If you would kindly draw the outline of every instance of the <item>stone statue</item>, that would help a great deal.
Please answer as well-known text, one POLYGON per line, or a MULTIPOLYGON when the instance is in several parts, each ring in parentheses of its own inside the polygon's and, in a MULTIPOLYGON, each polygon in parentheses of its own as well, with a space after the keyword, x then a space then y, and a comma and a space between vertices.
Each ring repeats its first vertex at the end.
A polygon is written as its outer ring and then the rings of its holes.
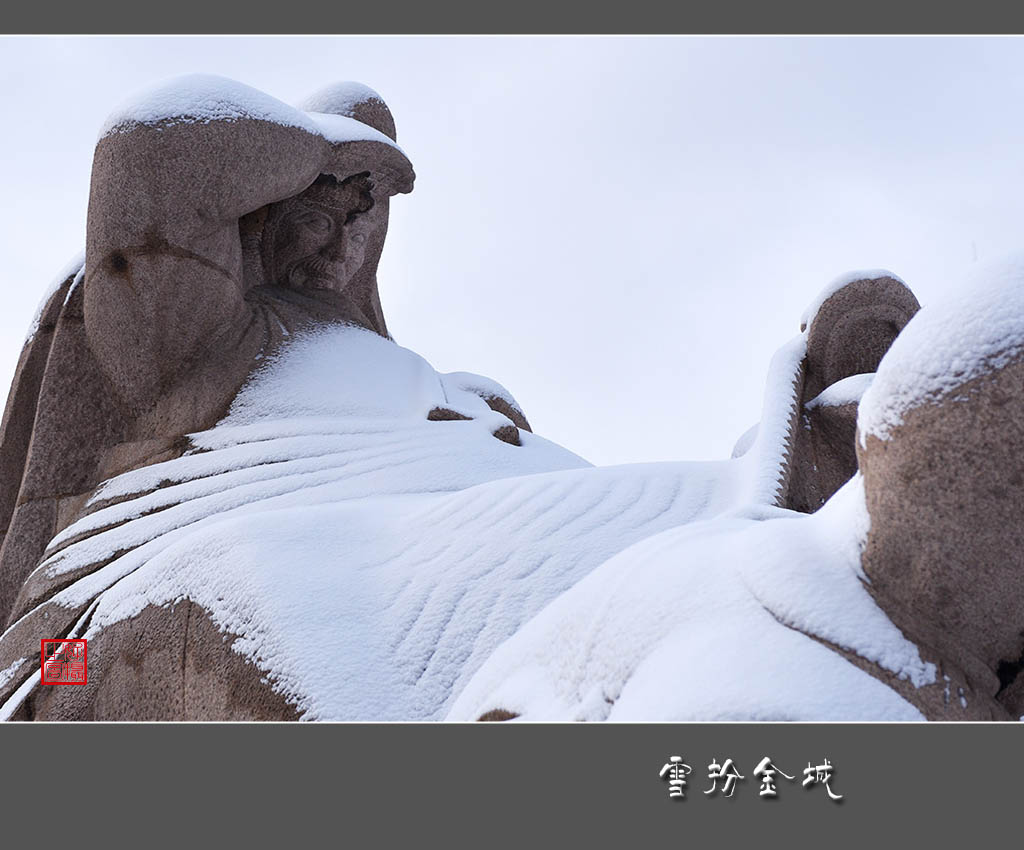
MULTIPOLYGON (((45 304, 36 330, 23 351, 5 415, 1 443, 3 549, 0 553, 0 618, 12 626, 30 613, 48 633, 66 632, 82 608, 38 611, 62 584, 34 574, 51 539, 90 511, 90 498, 100 483, 126 471, 172 460, 190 449, 188 434, 208 428, 224 416, 244 381, 286 341, 311 328, 333 325, 360 327, 389 340, 377 288, 376 271, 387 230, 389 197, 411 190, 415 174, 397 142, 393 117, 379 94, 358 83, 343 83, 320 90, 297 111, 233 81, 196 75, 172 82, 113 118, 104 129, 95 152, 88 220, 86 262, 63 280, 45 304)), ((487 383, 472 392, 502 420, 493 430, 498 439, 518 446, 519 429, 530 430, 526 418, 501 388, 487 383)), ((246 716, 293 716, 272 693, 272 714, 260 715, 258 701, 238 708, 246 716)), ((440 403, 430 410, 430 421, 472 419, 440 403)), ((6 646, 21 645, 16 634, 7 636, 6 646)), ((137 716, 141 702, 124 716, 137 716)))
MULTIPOLYGON (((237 86, 238 101, 255 100, 253 116, 212 123, 176 114, 147 122, 128 115, 104 134, 96 148, 91 186, 84 274, 66 279, 44 309, 38 332, 23 353, 5 418, 1 450, 4 487, 1 519, 8 528, 0 562, 0 617, 9 617, 15 596, 50 538, 72 518, 98 482, 125 470, 181 454, 183 436, 219 420, 255 364, 272 353, 284 338, 315 322, 348 321, 387 336, 377 291, 376 270, 387 229, 389 196, 412 189, 412 166, 394 143, 395 127, 385 104, 368 89, 354 105, 342 101, 341 119, 366 130, 347 141, 331 142, 312 127, 289 126, 256 116, 264 96, 237 86)), ((192 84, 215 89, 224 82, 199 78, 192 84)))
POLYGON ((755 688, 746 717, 873 719, 912 716, 1004 719, 1021 710, 1018 565, 1022 548, 1009 507, 1019 505, 1018 434, 978 457, 937 468, 930 459, 955 453, 972 418, 996 415, 1013 424, 1022 389, 1016 360, 966 391, 971 403, 927 405, 884 438, 864 431, 861 402, 920 307, 908 287, 888 272, 854 273, 826 289, 805 316, 800 336, 779 350, 771 366, 762 419, 739 443, 730 462, 598 468, 533 433, 517 401, 495 381, 467 373, 442 374, 389 338, 375 279, 393 195, 411 191, 414 175, 382 98, 359 83, 328 86, 296 110, 232 80, 198 76, 174 81, 124 108, 108 122, 95 149, 84 267, 73 269, 48 298, 21 356, 0 432, 0 694, 0 719, 581 719, 715 716, 711 708, 630 701, 630 682, 657 653, 677 614, 668 608, 707 586, 787 644, 788 669, 795 677, 818 663, 836 685, 832 702, 774 703, 755 688), (38 685, 39 640, 69 637, 89 640, 89 682, 80 688, 38 685), (819 578, 792 578, 808 561, 803 538, 821 562, 821 586, 807 603, 772 599, 778 588, 819 578), (980 551, 994 564, 1007 552, 997 583, 963 578, 980 551), (673 596, 682 560, 727 558, 720 571, 695 571, 673 596), (776 565, 736 580, 731 570, 752 552, 768 552, 776 565), (993 511, 960 511, 964 480, 993 511), (658 560, 655 542, 674 539, 671 565, 658 560), (862 536, 858 498, 870 517, 870 533, 862 536), (577 635, 574 622, 605 625, 577 635), (570 660, 586 651, 577 680, 570 660))

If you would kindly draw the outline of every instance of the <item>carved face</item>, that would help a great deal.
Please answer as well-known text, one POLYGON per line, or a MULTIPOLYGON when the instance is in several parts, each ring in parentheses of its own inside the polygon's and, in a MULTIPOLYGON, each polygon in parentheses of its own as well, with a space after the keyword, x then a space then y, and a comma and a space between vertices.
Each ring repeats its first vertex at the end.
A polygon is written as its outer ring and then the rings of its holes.
POLYGON ((273 236, 273 258, 269 272, 274 283, 291 288, 343 291, 363 263, 366 245, 373 222, 367 212, 374 204, 370 194, 371 184, 366 175, 356 175, 340 183, 329 177, 322 177, 302 193, 281 203, 273 236))

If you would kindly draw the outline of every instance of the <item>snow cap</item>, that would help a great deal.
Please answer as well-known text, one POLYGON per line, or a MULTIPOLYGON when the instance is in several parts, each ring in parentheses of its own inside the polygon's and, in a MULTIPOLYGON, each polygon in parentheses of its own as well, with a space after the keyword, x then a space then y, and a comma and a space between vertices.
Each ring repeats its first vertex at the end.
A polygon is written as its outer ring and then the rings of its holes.
POLYGON ((884 269, 872 269, 868 270, 854 270, 838 276, 828 283, 816 296, 802 314, 800 328, 801 332, 805 331, 814 321, 820 309, 828 299, 849 284, 862 280, 878 280, 887 278, 905 285, 904 281, 892 272, 884 269))
POLYGON ((301 103, 300 108, 306 112, 336 115, 353 118, 379 131, 393 141, 397 141, 396 129, 392 114, 383 99, 376 91, 362 83, 354 81, 343 81, 328 85, 316 91, 301 103))
POLYGON ((265 120, 285 126, 294 126, 314 133, 318 132, 314 123, 300 111, 255 88, 219 75, 197 73, 177 76, 159 82, 131 96, 110 114, 100 129, 99 139, 112 133, 127 131, 138 125, 201 123, 247 119, 265 120))
POLYGON ((963 384, 982 375, 997 371, 1020 358, 1024 349, 1024 253, 981 265, 964 287, 924 309, 908 324, 879 365, 877 379, 863 397, 859 415, 860 440, 863 447, 869 434, 887 440, 893 429, 902 424, 904 414, 925 403, 936 403, 955 395, 963 384))

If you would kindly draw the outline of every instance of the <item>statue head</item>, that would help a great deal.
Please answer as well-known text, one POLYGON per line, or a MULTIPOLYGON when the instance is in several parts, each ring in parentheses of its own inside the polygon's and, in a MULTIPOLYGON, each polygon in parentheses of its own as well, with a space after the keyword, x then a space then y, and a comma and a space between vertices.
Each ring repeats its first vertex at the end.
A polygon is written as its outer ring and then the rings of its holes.
POLYGON ((326 173, 300 194, 271 205, 268 211, 263 237, 263 256, 264 278, 268 283, 292 289, 344 291, 364 262, 367 244, 375 220, 368 213, 374 207, 373 188, 369 173, 365 172, 340 180, 326 173))
POLYGON ((386 105, 373 90, 356 83, 339 83, 322 90, 301 107, 332 141, 330 157, 321 166, 321 175, 302 192, 252 211, 239 220, 246 299, 271 299, 278 318, 290 324, 281 310, 282 298, 292 306, 284 311, 294 319, 306 310, 322 318, 341 318, 388 337, 377 288, 376 274, 388 226, 390 196, 411 191, 415 174, 405 154, 395 144, 394 122, 386 105), (302 296, 296 300, 282 290, 302 296))

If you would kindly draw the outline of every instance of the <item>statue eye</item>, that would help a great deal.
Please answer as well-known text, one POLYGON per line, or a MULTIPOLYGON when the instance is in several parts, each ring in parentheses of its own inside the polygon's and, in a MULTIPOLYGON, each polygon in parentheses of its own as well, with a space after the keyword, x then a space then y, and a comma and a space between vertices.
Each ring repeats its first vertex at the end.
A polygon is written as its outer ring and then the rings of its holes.
POLYGON ((352 238, 352 243, 359 245, 363 244, 366 240, 366 236, 363 234, 355 234, 352 238))
POLYGON ((313 212, 306 212, 299 219, 300 224, 319 234, 323 234, 329 232, 334 224, 328 216, 313 212))

